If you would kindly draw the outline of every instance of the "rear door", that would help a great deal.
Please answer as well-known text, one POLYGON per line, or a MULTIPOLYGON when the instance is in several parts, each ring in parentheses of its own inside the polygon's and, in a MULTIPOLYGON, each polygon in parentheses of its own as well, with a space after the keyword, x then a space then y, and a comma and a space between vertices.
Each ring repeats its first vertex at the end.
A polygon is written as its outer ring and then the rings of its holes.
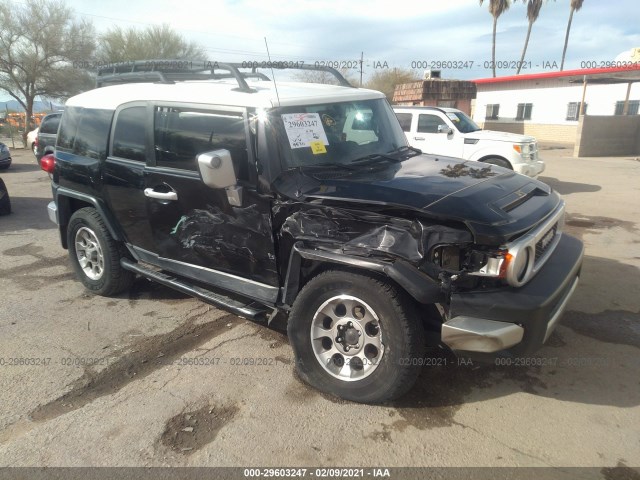
POLYGON ((105 194, 110 210, 114 215, 124 232, 126 240, 130 245, 143 250, 155 253, 155 244, 147 212, 146 198, 144 192, 147 158, 152 155, 150 143, 152 125, 150 120, 151 108, 146 102, 134 102, 119 108, 115 114, 110 144, 109 155, 106 160, 103 172, 103 178, 105 194))

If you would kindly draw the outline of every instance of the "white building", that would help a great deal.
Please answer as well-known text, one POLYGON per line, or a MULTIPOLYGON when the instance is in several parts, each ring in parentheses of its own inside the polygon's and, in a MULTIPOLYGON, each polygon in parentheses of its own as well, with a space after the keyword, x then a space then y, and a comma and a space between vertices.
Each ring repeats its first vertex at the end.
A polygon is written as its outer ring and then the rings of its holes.
POLYGON ((542 141, 575 144, 578 151, 578 141, 584 141, 583 129, 590 125, 582 125, 581 106, 583 101, 587 121, 608 132, 612 129, 625 131, 625 142, 634 145, 621 149, 630 153, 640 151, 640 63, 628 65, 624 62, 615 62, 624 66, 531 74, 475 80, 477 94, 472 113, 474 120, 486 129, 514 132, 533 135, 542 141))

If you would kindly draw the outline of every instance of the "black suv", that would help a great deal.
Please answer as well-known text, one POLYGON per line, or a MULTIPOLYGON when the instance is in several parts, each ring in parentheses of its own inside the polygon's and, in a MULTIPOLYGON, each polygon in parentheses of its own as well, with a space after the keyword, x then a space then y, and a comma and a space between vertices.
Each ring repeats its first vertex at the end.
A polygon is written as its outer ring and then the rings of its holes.
POLYGON ((55 112, 47 115, 42 119, 37 136, 35 154, 37 162, 39 163, 44 155, 54 152, 59 124, 62 116, 62 112, 55 112))
POLYGON ((266 76, 230 63, 189 70, 149 71, 147 62, 99 73, 98 84, 121 83, 80 94, 67 102, 56 145, 55 163, 46 162, 51 175, 54 201, 49 204, 49 217, 60 226, 61 240, 82 283, 95 294, 112 295, 129 288, 135 274, 143 276, 249 318, 270 320, 280 311, 288 316, 288 331, 300 377, 317 388, 359 402, 379 402, 398 397, 411 388, 423 364, 427 333, 461 356, 493 361, 498 357, 530 354, 547 340, 577 284, 583 255, 582 242, 563 233, 564 201, 545 184, 501 167, 427 155, 409 146, 393 112, 382 93, 352 87, 332 68, 340 86, 270 81, 266 76))

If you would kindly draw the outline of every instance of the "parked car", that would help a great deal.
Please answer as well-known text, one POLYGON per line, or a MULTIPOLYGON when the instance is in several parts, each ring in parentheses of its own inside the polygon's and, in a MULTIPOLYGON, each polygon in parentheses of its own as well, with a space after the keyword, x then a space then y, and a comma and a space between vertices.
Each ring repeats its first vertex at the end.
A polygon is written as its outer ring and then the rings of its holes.
POLYGON ((53 153, 55 148, 57 134, 62 112, 55 112, 49 114, 42 119, 37 136, 35 156, 39 164, 42 157, 49 153, 53 153))
POLYGON ((31 131, 27 134, 27 145, 33 152, 35 156, 37 153, 37 136, 39 129, 39 127, 31 131))
POLYGON ((0 143, 0 170, 4 170, 9 168, 12 162, 11 153, 8 146, 1 142, 0 143))
POLYGON ((535 177, 544 171, 545 164, 538 156, 538 147, 535 137, 503 132, 483 130, 468 116, 459 109, 435 107, 411 107, 395 106, 394 110, 411 146, 421 149, 425 153, 447 156, 482 162, 508 168, 531 177, 535 177))
POLYGON ((423 154, 410 146, 383 93, 351 87, 338 71, 324 67, 303 67, 332 72, 341 85, 315 85, 293 82, 272 83, 265 75, 242 71, 241 64, 222 64, 196 71, 147 70, 154 62, 136 62, 119 73, 118 67, 98 72, 98 85, 109 85, 69 98, 62 116, 55 154, 43 157, 41 167, 51 174, 53 199, 48 206, 49 218, 58 225, 61 240, 79 279, 92 293, 110 296, 128 289, 137 274, 248 318, 269 322, 279 313, 284 314, 299 376, 314 387, 356 402, 384 402, 409 391, 424 364, 427 331, 460 356, 494 362, 498 357, 530 355, 549 338, 578 282, 583 254, 582 241, 562 233, 565 205, 557 193, 539 181, 493 165, 423 154))
POLYGON ((4 181, 0 177, 0 215, 6 215, 11 213, 11 204, 9 194, 6 187, 4 181))

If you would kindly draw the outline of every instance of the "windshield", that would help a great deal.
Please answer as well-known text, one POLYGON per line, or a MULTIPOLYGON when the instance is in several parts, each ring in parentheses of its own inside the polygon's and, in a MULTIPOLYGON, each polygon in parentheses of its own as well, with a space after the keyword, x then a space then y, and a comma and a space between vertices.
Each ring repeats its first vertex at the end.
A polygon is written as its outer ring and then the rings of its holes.
POLYGON ((330 165, 349 165, 360 163, 368 157, 390 154, 406 150, 407 144, 406 138, 394 114, 385 99, 377 99, 304 106, 282 107, 269 111, 269 123, 272 127, 280 150, 283 169, 311 166, 330 165))
POLYGON ((462 133, 470 133, 476 131, 481 130, 479 126, 469 117, 464 113, 460 111, 452 112, 448 111, 450 112, 446 112, 447 117, 451 120, 455 127, 462 133))

